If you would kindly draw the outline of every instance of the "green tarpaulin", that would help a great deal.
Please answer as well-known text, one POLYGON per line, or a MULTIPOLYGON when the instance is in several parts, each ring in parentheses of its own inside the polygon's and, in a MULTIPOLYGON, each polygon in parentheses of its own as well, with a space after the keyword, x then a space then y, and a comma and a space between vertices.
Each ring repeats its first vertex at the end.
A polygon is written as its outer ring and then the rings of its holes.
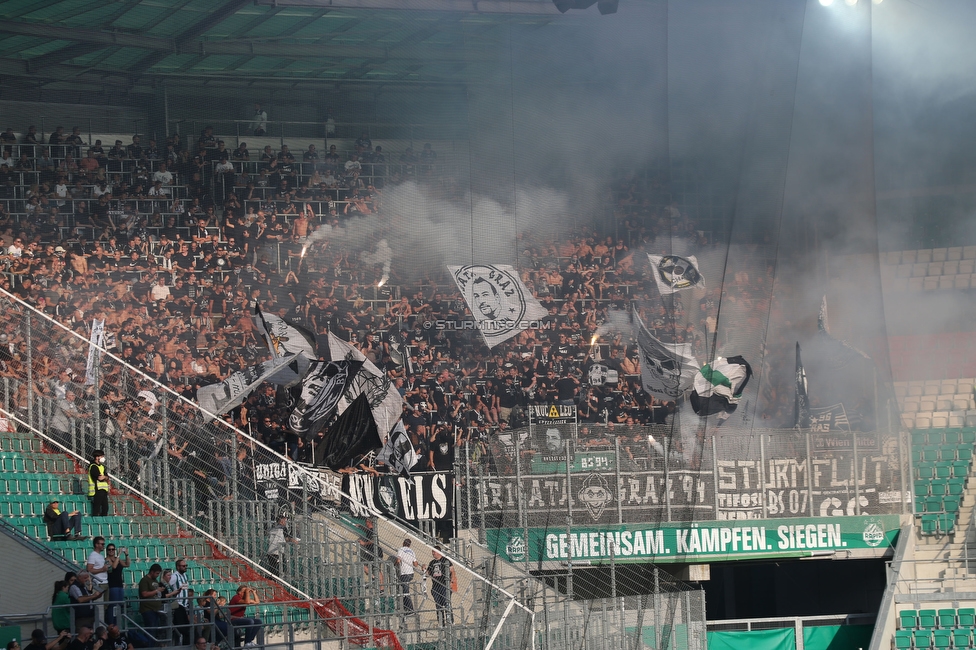
POLYGON ((707 644, 709 650, 795 650, 795 630, 791 628, 778 628, 780 629, 749 631, 719 631, 707 633, 707 644))

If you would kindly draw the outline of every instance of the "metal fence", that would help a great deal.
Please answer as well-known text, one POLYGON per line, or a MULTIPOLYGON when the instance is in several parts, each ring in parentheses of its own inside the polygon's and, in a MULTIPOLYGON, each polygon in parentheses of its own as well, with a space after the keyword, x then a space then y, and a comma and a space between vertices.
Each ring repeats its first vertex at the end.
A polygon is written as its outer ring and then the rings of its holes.
MULTIPOLYGON (((704 648, 704 593, 676 582, 661 570, 651 595, 576 600, 565 589, 528 575, 522 567, 501 562, 493 553, 464 536, 443 551, 456 566, 458 587, 451 597, 452 624, 443 626, 430 584, 418 576, 413 588, 414 612, 406 612, 393 558, 404 538, 411 538, 422 566, 431 561, 433 538, 377 515, 376 555, 363 556, 361 522, 341 505, 350 498, 314 470, 291 462, 221 419, 211 419, 194 404, 154 382, 135 367, 88 342, 90 321, 77 321, 74 333, 7 294, 2 297, 8 357, 0 387, 0 407, 25 428, 37 431, 53 449, 62 449, 86 459, 102 448, 111 478, 249 561, 259 573, 291 586, 302 596, 330 603, 339 619, 354 615, 368 627, 394 630, 405 643, 433 643, 435 647, 562 648, 571 643, 582 648, 601 649, 614 646, 704 648), (269 533, 280 515, 288 516, 297 543, 287 544, 276 567, 267 563, 269 533), (261 488, 254 468, 269 464, 285 464, 287 477, 272 494, 261 488)), ((356 624, 344 623, 335 632, 356 644, 356 624)), ((457 470, 465 486, 478 485, 472 470, 457 470)), ((472 510, 468 511, 460 525, 472 523, 472 510)))
MULTIPOLYGON (((222 419, 212 419, 194 404, 154 382, 135 367, 88 343, 88 321, 79 321, 74 333, 7 294, 2 298, 3 322, 9 353, 0 392, 0 405, 18 422, 44 436, 52 446, 91 460, 96 449, 104 450, 111 479, 130 488, 251 560, 261 574, 276 578, 264 563, 270 530, 280 514, 293 515, 293 525, 302 542, 285 552, 284 570, 299 594, 327 598, 341 592, 350 611, 363 613, 380 596, 380 585, 362 580, 365 571, 358 551, 359 521, 340 514, 323 496, 335 487, 323 484, 316 475, 278 454, 222 419), (254 467, 261 462, 285 463, 293 474, 303 478, 296 489, 281 490, 275 500, 258 504, 254 467)), ((505 591, 457 562, 459 588, 453 600, 459 622, 450 629, 454 640, 486 639, 505 624, 506 629, 521 629, 530 638, 532 613, 505 591)), ((406 536, 414 540, 417 554, 426 566, 431 551, 423 536, 379 517, 378 541, 389 559, 406 536)), ((386 618, 398 620, 405 618, 402 603, 387 608, 386 618)), ((384 585, 385 593, 395 591, 396 584, 384 585)))
POLYGON ((542 434, 527 428, 468 445, 464 452, 464 489, 459 499, 463 527, 481 529, 565 524, 586 525, 837 516, 911 513, 912 502, 910 444, 906 434, 895 432, 819 433, 788 430, 718 433, 689 453, 671 449, 672 427, 610 427, 589 424, 586 438, 550 441, 542 434))

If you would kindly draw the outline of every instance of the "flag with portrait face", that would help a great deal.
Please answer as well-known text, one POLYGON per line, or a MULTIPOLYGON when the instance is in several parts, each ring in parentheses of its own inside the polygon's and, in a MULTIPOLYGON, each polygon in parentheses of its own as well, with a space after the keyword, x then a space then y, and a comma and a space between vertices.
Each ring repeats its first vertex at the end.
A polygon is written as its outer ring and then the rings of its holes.
POLYGON ((329 421, 336 414, 341 399, 352 379, 363 365, 360 361, 342 361, 332 362, 314 361, 302 380, 295 404, 288 418, 288 429, 307 440, 315 436, 329 421))
POLYGON ((472 265, 448 267, 489 349, 507 340, 530 326, 532 322, 543 318, 549 313, 531 293, 521 280, 514 268, 508 265, 476 264, 472 265))

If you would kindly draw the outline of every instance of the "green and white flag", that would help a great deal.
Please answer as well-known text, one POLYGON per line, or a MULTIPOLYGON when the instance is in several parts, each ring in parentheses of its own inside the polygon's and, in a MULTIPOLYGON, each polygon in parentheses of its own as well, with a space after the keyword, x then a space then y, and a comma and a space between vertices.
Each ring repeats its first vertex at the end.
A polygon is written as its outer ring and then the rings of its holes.
POLYGON ((751 367, 740 355, 728 358, 718 357, 711 363, 702 366, 695 378, 690 399, 693 408, 697 414, 702 416, 720 413, 730 413, 734 412, 744 389, 752 373, 751 367))

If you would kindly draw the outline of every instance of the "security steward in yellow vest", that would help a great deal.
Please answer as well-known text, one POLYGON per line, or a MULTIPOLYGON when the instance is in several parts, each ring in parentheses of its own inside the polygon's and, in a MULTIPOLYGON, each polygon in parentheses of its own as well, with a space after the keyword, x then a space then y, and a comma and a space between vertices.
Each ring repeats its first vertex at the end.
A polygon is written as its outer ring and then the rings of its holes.
POLYGON ((88 471, 88 495, 91 500, 92 505, 91 516, 108 516, 108 496, 110 487, 106 473, 105 464, 105 456, 103 450, 95 450, 93 456, 94 460, 90 465, 88 471))

